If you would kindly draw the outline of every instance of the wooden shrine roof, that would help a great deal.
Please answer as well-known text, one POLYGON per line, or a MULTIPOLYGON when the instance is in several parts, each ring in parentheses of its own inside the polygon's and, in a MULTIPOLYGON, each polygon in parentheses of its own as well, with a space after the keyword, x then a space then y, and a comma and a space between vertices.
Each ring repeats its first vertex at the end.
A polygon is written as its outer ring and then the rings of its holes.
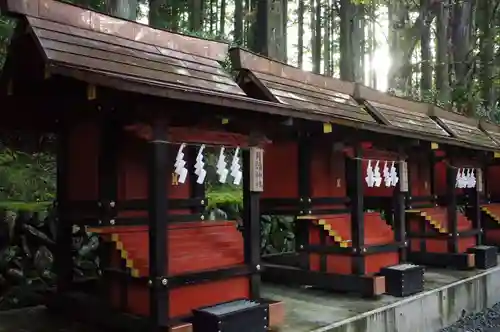
POLYGON ((2 11, 19 17, 27 23, 27 27, 41 50, 49 72, 71 77, 89 83, 142 94, 198 102, 215 105, 324 121, 324 117, 315 117, 300 110, 287 108, 277 103, 261 101, 249 98, 219 63, 227 57, 228 44, 178 34, 156 29, 134 22, 115 18, 76 6, 53 0, 1 0, 2 11))
POLYGON ((479 127, 499 145, 500 145, 500 126, 484 120, 480 120, 479 123, 479 127))
POLYGON ((414 102, 401 98, 395 97, 359 84, 357 84, 355 90, 354 97, 361 102, 376 116, 385 124, 391 126, 395 126, 407 130, 431 134, 433 135, 449 137, 450 135, 435 121, 428 116, 429 104, 414 102))
POLYGON ((303 109, 309 112, 325 114, 338 118, 370 123, 376 123, 376 120, 351 97, 354 90, 354 83, 340 80, 308 72, 255 54, 240 48, 234 48, 229 51, 234 68, 243 73, 245 77, 240 77, 240 85, 245 90, 246 80, 250 80, 262 90, 266 99, 296 108, 303 109))
POLYGON ((474 118, 464 116, 456 113, 450 112, 433 105, 429 110, 429 115, 432 117, 455 138, 462 141, 485 147, 496 148, 499 146, 496 142, 483 131, 479 128, 479 120, 474 118))

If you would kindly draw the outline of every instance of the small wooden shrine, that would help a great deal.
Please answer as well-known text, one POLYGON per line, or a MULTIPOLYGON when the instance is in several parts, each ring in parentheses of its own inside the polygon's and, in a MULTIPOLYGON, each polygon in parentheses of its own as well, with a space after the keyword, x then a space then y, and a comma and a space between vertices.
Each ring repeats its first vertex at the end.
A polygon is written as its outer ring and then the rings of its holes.
MULTIPOLYGON (((405 157, 387 138, 377 117, 368 109, 360 106, 354 98, 355 84, 304 72, 300 70, 240 49, 232 49, 230 53, 234 65, 239 71, 238 81, 243 90, 254 97, 329 114, 333 117, 328 124, 301 124, 295 135, 277 140, 266 146, 266 167, 264 172, 265 188, 261 198, 262 214, 289 215, 296 216, 296 253, 266 258, 264 278, 268 280, 310 284, 334 290, 357 292, 367 296, 380 295, 388 290, 395 295, 404 295, 421 290, 423 269, 409 265, 402 269, 400 263, 405 262, 404 215, 405 157), (386 275, 386 271, 396 266, 417 277, 411 278, 414 288, 395 287, 391 272, 386 275), (384 171, 384 177, 366 179, 364 172, 368 167, 384 171)), ((399 128, 391 128, 395 133, 399 128)))
POLYGON ((452 198, 448 192, 447 176, 450 176, 453 193, 462 189, 455 189, 456 175, 459 171, 474 175, 480 167, 480 160, 484 154, 481 150, 485 147, 494 148, 493 142, 477 126, 477 120, 465 118, 458 124, 457 119, 463 117, 436 108, 427 104, 414 102, 391 96, 365 87, 359 86, 355 94, 356 99, 365 105, 387 125, 397 126, 415 132, 424 132, 432 136, 429 142, 422 142, 406 148, 408 163, 409 188, 406 200, 406 214, 409 243, 409 260, 423 265, 452 266, 463 268, 470 268, 474 266, 474 255, 467 250, 473 251, 480 228, 471 213, 477 206, 472 201, 475 196, 472 184, 467 196, 462 195, 458 199, 467 209, 467 214, 457 213, 457 199, 452 198), (456 249, 446 246, 454 237, 458 244, 456 249), (446 150, 449 156, 453 156, 453 166, 445 159, 446 150), (447 138, 448 144, 443 145, 436 141, 447 138), (458 230, 451 234, 454 223, 458 223, 458 230), (455 157, 456 153, 464 157, 460 159, 455 157), (446 202, 456 202, 453 207, 446 202), (466 149, 467 145, 473 149, 466 149))
MULTIPOLYGON (((484 244, 496 246, 500 246, 500 190, 495 184, 496 179, 500 178, 500 152, 491 153, 483 165, 482 171, 477 178, 477 183, 479 195, 478 199, 480 204, 479 216, 483 230, 483 240, 484 244)), ((500 127, 487 121, 482 120, 479 127, 500 146, 500 127)))
POLYGON ((262 189, 263 156, 262 147, 268 142, 264 130, 278 126, 288 117, 315 118, 300 110, 289 110, 276 103, 268 103, 248 98, 219 63, 227 53, 226 44, 160 31, 132 22, 128 22, 53 0, 22 1, 5 0, 1 10, 19 19, 8 53, 6 65, 0 81, 3 100, 15 109, 7 127, 22 127, 24 118, 41 119, 38 129, 57 132, 58 137, 57 202, 58 224, 56 266, 58 277, 57 294, 50 302, 50 308, 95 322, 129 330, 182 331, 219 331, 238 330, 265 331, 280 324, 284 317, 282 303, 260 298, 260 271, 259 193, 262 189), (235 183, 242 183, 244 195, 243 233, 238 230, 236 221, 209 221, 205 212, 205 150, 209 148, 220 150, 219 172, 235 183), (100 233, 102 240, 102 278, 82 293, 82 285, 73 280, 71 246, 73 224, 100 233))
MULTIPOLYGON (((470 268, 475 265, 480 268, 486 268, 496 264, 496 259, 485 262, 482 256, 475 255, 476 259, 475 263, 471 254, 480 249, 484 253, 489 253, 495 257, 497 251, 493 248, 477 247, 481 244, 482 230, 480 214, 480 192, 483 186, 477 184, 477 180, 482 178, 483 165, 491 152, 478 149, 464 149, 463 147, 441 146, 435 144, 431 147, 432 152, 427 161, 420 160, 420 165, 427 163, 430 168, 429 177, 430 183, 429 192, 431 200, 425 201, 425 196, 418 201, 419 207, 412 202, 412 219, 417 218, 424 219, 428 221, 425 231, 431 235, 425 241, 415 242, 413 255, 415 260, 424 261, 431 265, 427 260, 442 262, 438 265, 453 266, 459 268, 470 268), (434 206, 425 206, 426 203, 434 206)), ((428 114, 454 138, 472 146, 483 147, 493 150, 499 146, 478 127, 480 121, 446 111, 435 106, 430 106, 428 114)), ((419 226, 415 225, 415 232, 419 226)))
MULTIPOLYGON (((341 81, 306 72, 240 49, 230 50, 234 67, 239 70, 238 83, 247 94, 256 98, 280 103, 295 108, 305 108, 323 114, 331 114, 333 118, 329 123, 317 124, 301 123, 295 135, 273 140, 266 148, 265 188, 261 201, 263 214, 296 215, 297 244, 296 253, 266 257, 264 279, 311 284, 335 290, 360 292, 366 295, 376 295, 387 291, 393 294, 402 294, 401 289, 395 290, 392 280, 381 281, 383 277, 394 276, 386 271, 407 261, 419 264, 471 268, 475 266, 475 257, 479 255, 481 261, 493 248, 477 247, 480 231, 477 218, 472 215, 478 206, 474 204, 475 188, 459 198, 467 215, 456 212, 457 204, 447 208, 444 215, 438 204, 445 204, 455 190, 455 177, 452 190, 437 193, 435 183, 442 183, 442 175, 434 157, 436 149, 443 146, 440 156, 464 151, 462 163, 455 160, 452 170, 465 169, 465 176, 478 168, 483 156, 496 149, 496 144, 475 125, 469 129, 468 138, 460 136, 461 126, 450 128, 454 123, 429 105, 396 98, 360 85, 341 81), (451 240, 460 243, 455 248, 451 246, 451 240), (448 229, 461 229, 453 235, 448 229), (390 139, 397 135, 397 142, 390 139), (446 250, 440 247, 444 242, 446 250), (422 245, 429 248, 422 251, 422 245)), ((422 270, 417 266, 409 266, 416 278, 422 280, 422 270)), ((489 264, 478 263, 478 267, 486 268, 489 264)))

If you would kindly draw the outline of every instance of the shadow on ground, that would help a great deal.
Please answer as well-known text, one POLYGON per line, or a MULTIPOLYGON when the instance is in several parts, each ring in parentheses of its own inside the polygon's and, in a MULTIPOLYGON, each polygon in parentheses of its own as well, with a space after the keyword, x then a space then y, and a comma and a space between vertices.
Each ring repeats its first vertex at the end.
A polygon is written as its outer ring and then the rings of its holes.
POLYGON ((53 315, 43 306, 37 306, 39 307, 26 308, 0 312, 0 332, 91 332, 104 332, 104 331, 89 327, 86 327, 81 324, 60 318, 53 315))

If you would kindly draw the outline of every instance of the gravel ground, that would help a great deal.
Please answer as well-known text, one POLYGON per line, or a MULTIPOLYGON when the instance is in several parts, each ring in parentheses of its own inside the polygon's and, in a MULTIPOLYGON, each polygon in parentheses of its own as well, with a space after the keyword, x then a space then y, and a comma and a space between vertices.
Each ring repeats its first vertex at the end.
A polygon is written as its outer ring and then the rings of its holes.
POLYGON ((480 312, 467 315, 462 318, 452 325, 441 330, 438 332, 500 332, 500 302, 492 307, 480 312))

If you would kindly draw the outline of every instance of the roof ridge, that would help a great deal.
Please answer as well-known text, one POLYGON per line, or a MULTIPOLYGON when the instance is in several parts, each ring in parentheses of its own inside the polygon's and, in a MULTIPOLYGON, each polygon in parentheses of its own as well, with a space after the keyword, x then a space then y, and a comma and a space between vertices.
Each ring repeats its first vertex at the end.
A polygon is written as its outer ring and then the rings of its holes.
POLYGON ((166 48, 218 61, 223 61, 228 51, 229 45, 225 42, 206 39, 150 27, 141 23, 114 17, 75 5, 64 2, 52 0, 4 0, 0 2, 1 11, 13 16, 30 16, 92 31, 102 33, 159 47, 166 48), (205 41, 205 45, 199 45, 205 41), (178 46, 182 43, 182 47, 178 46))

